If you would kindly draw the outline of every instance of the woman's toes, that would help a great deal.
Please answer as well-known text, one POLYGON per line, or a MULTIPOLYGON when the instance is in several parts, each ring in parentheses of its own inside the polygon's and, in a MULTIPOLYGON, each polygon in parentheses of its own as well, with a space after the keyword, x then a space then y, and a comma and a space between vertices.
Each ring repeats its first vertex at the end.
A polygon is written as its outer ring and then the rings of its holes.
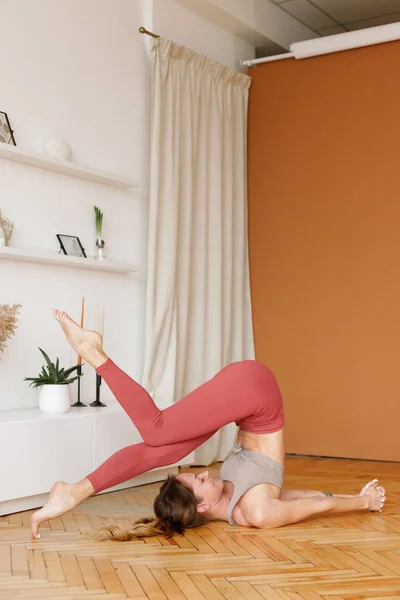
POLYGON ((33 514, 31 518, 31 529, 32 537, 35 539, 40 539, 39 528, 40 524, 40 520, 38 519, 36 513, 39 511, 35 511, 37 512, 33 514))

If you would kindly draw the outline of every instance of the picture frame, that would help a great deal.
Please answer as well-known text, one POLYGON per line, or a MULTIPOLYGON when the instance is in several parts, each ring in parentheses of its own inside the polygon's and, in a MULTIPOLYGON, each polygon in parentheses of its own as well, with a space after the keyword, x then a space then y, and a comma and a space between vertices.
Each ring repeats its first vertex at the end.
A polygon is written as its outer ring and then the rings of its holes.
POLYGON ((0 111, 0 142, 16 146, 16 143, 8 116, 6 112, 0 111))
POLYGON ((79 237, 63 234, 56 234, 56 236, 60 245, 60 249, 59 253, 70 256, 82 257, 87 258, 87 256, 80 240, 79 237))

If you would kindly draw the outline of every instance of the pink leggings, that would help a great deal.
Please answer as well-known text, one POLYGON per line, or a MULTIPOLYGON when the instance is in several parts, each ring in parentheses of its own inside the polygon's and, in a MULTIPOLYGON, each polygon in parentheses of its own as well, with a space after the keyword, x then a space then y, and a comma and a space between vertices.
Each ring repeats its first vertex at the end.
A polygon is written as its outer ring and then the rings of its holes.
POLYGON ((275 378, 271 371, 259 361, 247 360, 233 363, 225 367, 211 379, 191 392, 178 402, 163 410, 158 409, 147 391, 109 360, 96 370, 105 381, 116 398, 135 425, 144 441, 124 448, 113 455, 87 477, 97 492, 116 485, 157 467, 170 465, 185 457, 216 433, 222 426, 234 422, 244 431, 260 434, 276 432, 283 428, 284 418, 282 398, 275 378))

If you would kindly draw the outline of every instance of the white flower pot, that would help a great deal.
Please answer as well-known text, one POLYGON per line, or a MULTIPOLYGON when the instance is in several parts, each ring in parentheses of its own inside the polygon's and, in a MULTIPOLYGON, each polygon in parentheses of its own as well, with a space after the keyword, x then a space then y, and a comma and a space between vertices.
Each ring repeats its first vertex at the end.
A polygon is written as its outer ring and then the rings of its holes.
POLYGON ((47 413, 62 413, 66 412, 70 409, 71 403, 70 392, 69 385, 44 385, 40 387, 39 396, 39 407, 42 412, 47 413))

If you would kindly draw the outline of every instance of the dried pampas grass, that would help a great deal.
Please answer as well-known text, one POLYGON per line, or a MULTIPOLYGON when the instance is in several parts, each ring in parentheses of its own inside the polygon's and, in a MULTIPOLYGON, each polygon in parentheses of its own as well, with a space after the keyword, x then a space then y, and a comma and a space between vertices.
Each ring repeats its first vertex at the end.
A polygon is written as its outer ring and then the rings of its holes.
POLYGON ((16 328, 18 323, 18 313, 21 306, 20 304, 7 305, 5 304, 0 304, 0 353, 3 353, 5 349, 7 344, 7 340, 12 337, 15 333, 16 328))

